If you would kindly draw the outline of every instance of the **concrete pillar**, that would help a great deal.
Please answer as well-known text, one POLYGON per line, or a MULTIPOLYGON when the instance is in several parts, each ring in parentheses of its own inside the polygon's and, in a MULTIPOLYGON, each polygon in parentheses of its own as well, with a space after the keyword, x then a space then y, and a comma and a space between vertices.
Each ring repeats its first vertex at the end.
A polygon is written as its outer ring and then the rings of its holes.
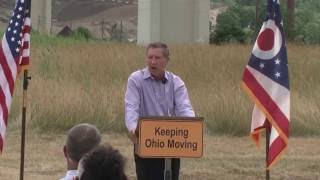
POLYGON ((209 42, 209 12, 210 4, 209 0, 138 0, 138 35, 137 44, 146 44, 150 42, 157 41, 162 41, 168 43, 180 43, 203 42, 209 42))
POLYGON ((140 44, 144 44, 155 41, 159 41, 160 39, 160 2, 162 1, 146 0, 139 0, 138 3, 138 27, 137 33, 138 43, 140 44))
POLYGON ((160 9, 161 13, 160 27, 161 37, 161 41, 169 43, 176 43, 193 42, 194 32, 194 18, 195 14, 194 9, 194 0, 162 0, 160 9))
POLYGON ((52 0, 32 0, 31 15, 32 28, 37 31, 44 34, 50 34, 51 28, 51 22, 52 4, 52 0))
POLYGON ((194 7, 195 9, 195 18, 194 25, 195 29, 194 36, 194 40, 197 42, 204 42, 208 43, 209 41, 209 18, 210 2, 206 0, 198 0, 200 1, 196 2, 194 7))

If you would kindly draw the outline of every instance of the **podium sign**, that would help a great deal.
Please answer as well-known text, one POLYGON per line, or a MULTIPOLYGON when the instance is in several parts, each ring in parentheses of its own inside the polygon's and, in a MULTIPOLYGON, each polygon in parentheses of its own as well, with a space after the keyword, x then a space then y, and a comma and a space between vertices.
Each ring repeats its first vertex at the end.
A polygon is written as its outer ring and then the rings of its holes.
POLYGON ((197 118, 181 117, 141 117, 139 121, 138 130, 139 128, 138 139, 137 154, 142 157, 174 158, 185 157, 201 157, 203 154, 203 118, 195 117, 197 118))

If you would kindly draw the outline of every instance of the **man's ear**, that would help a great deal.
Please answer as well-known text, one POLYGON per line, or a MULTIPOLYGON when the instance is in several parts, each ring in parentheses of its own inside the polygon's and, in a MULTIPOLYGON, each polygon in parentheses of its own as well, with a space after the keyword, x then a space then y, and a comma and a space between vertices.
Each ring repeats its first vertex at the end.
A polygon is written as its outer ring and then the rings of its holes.
POLYGON ((66 145, 64 145, 63 150, 64 156, 67 157, 67 154, 66 145))

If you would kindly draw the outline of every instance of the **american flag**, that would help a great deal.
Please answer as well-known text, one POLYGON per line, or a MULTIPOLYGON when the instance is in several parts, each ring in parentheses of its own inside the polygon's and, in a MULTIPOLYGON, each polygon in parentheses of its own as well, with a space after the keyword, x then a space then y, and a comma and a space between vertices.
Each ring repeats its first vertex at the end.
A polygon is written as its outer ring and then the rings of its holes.
POLYGON ((0 106, 0 152, 2 152, 5 139, 5 135, 8 122, 8 116, 10 109, 14 87, 15 80, 18 73, 29 64, 30 46, 30 22, 31 24, 30 15, 30 0, 17 0, 8 26, 3 36, 2 41, 0 45, 0 106))
POLYGON ((253 48, 249 62, 246 66, 243 74, 242 83, 245 90, 254 102, 254 109, 252 114, 251 135, 254 141, 259 145, 259 135, 261 130, 265 128, 271 128, 270 137, 268 158, 266 163, 268 170, 276 162, 287 147, 289 135, 290 113, 290 95, 288 69, 287 54, 286 50, 285 37, 283 29, 283 22, 281 18, 279 0, 268 0, 268 8, 267 17, 262 26, 253 48))

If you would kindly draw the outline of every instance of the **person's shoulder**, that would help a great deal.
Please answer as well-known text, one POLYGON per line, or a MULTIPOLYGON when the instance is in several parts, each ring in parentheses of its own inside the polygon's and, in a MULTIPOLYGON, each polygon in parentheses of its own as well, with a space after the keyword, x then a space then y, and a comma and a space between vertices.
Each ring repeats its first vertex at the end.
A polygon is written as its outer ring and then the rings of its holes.
POLYGON ((174 90, 181 88, 179 87, 184 87, 185 85, 184 81, 179 77, 181 76, 179 76, 174 73, 167 71, 166 70, 167 77, 171 85, 172 83, 174 90))
POLYGON ((168 71, 166 71, 166 76, 167 74, 168 79, 172 79, 173 82, 182 82, 184 81, 180 78, 181 77, 172 72, 168 71))
POLYGON ((78 176, 78 171, 76 170, 68 170, 66 173, 65 177, 64 177, 58 180, 73 180, 74 178, 74 177, 78 176))
POLYGON ((129 79, 138 79, 142 78, 143 75, 142 70, 138 70, 133 72, 129 75, 129 79))

